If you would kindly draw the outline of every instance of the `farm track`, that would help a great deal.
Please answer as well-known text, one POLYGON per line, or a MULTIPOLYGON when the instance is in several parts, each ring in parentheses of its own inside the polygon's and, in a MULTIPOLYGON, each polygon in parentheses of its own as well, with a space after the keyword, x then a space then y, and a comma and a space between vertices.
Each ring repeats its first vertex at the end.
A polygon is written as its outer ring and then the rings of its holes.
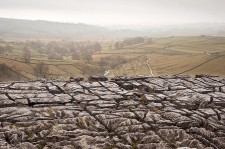
POLYGON ((147 58, 146 63, 149 69, 150 73, 151 76, 155 76, 154 75, 149 62, 149 58, 148 60, 147 58))

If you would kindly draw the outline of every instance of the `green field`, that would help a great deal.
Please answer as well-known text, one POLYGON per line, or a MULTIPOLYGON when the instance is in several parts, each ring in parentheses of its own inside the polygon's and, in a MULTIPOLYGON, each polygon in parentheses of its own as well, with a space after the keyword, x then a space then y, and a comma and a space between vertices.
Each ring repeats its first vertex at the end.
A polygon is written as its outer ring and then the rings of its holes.
POLYGON ((24 76, 30 79, 37 79, 36 75, 33 70, 36 64, 42 61, 49 67, 49 78, 67 79, 71 76, 87 77, 91 74, 85 74, 81 69, 85 67, 96 69, 98 66, 98 62, 101 58, 110 56, 114 57, 123 56, 127 61, 112 68, 106 67, 109 71, 106 76, 111 77, 123 75, 127 76, 146 75, 150 75, 150 71, 147 62, 150 66, 154 75, 154 76, 163 75, 169 75, 180 74, 193 76, 196 74, 205 74, 225 76, 225 38, 221 37, 198 37, 180 37, 158 38, 153 38, 151 43, 143 43, 125 47, 121 49, 109 48, 109 45, 113 45, 115 43, 107 42, 102 43, 102 51, 94 53, 92 62, 85 62, 77 60, 71 60, 71 56, 63 57, 63 60, 48 60, 46 56, 41 54, 34 50, 31 51, 32 61, 28 64, 24 63, 22 47, 13 45, 13 53, 3 54, 0 55, 0 64, 5 64, 14 70, 20 72, 24 76))
POLYGON ((123 55, 129 59, 127 63, 115 69, 111 70, 108 76, 112 77, 116 75, 126 75, 130 76, 135 75, 149 75, 150 73, 146 61, 148 58, 152 71, 155 76, 162 75, 171 75, 180 73, 189 75, 193 76, 196 74, 205 74, 225 76, 225 56, 223 56, 225 53, 225 38, 221 37, 174 37, 170 38, 159 38, 153 39, 152 43, 144 44, 146 43, 115 50, 115 49, 104 51, 95 57, 100 57, 105 56, 109 54, 114 56, 123 55), (194 70, 183 72, 190 69, 194 70), (194 69, 192 68, 197 67, 194 69))

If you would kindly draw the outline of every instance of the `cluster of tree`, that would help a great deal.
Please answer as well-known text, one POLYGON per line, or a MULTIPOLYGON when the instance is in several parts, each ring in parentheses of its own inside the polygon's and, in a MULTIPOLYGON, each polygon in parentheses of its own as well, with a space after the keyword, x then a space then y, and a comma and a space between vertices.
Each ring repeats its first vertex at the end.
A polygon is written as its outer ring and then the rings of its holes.
POLYGON ((11 68, 5 64, 3 63, 4 64, 0 64, 0 81, 19 80, 21 79, 21 75, 20 72, 15 71, 13 68, 11 68))
POLYGON ((11 46, 7 44, 7 45, 4 46, 0 45, 0 54, 3 54, 7 52, 10 53, 12 53, 12 49, 13 51, 12 47, 13 46, 11 46))
POLYGON ((60 54, 56 53, 51 53, 53 54, 48 55, 48 59, 61 60, 63 59, 63 55, 59 53, 60 54))
POLYGON ((124 47, 133 45, 141 43, 143 43, 147 40, 146 39, 145 37, 133 37, 135 38, 130 38, 124 39, 124 40, 119 42, 119 41, 114 44, 116 45, 114 45, 116 49, 119 49, 124 47))
POLYGON ((48 65, 47 65, 43 62, 39 62, 41 63, 36 64, 34 68, 34 73, 37 77, 38 78, 47 78, 48 77, 49 69, 48 65))
POLYGON ((30 50, 28 46, 25 46, 23 50, 23 55, 25 63, 30 63, 31 55, 31 54, 30 50))
POLYGON ((79 42, 63 40, 59 41, 42 42, 38 40, 39 41, 29 41, 25 43, 25 44, 33 49, 37 50, 40 54, 47 54, 49 59, 52 59, 61 60, 63 56, 68 56, 72 55, 72 59, 77 60, 85 60, 89 61, 92 60, 92 55, 94 52, 101 51, 102 48, 100 43, 96 42, 85 41, 79 42))
POLYGON ((85 65, 85 66, 80 68, 80 69, 82 73, 82 75, 87 76, 92 76, 103 75, 105 71, 106 70, 102 67, 97 66, 85 65))
POLYGON ((109 57, 104 57, 100 58, 99 62, 99 66, 103 67, 107 67, 114 68, 119 65, 126 63, 128 61, 122 56, 115 56, 117 57, 113 56, 107 56, 109 57))
POLYGON ((45 47, 45 43, 39 40, 35 40, 37 41, 27 41, 25 44, 25 45, 30 47, 34 49, 38 49, 37 50, 44 48, 42 47, 45 47))
POLYGON ((36 41, 27 41, 25 44, 30 47, 39 51, 39 52, 47 54, 48 52, 53 53, 51 52, 58 53, 63 53, 67 52, 69 54, 73 53, 74 51, 89 50, 96 51, 100 51, 102 48, 100 43, 96 42, 84 41, 80 42, 70 41, 65 40, 57 41, 43 42, 38 40, 36 41))
POLYGON ((4 64, 0 64, 0 70, 1 74, 0 72, 0 78, 4 77, 4 75, 11 76, 12 74, 11 70, 10 72, 8 66, 4 64))
POLYGON ((88 61, 88 62, 92 60, 93 51, 87 50, 85 49, 81 51, 75 51, 72 55, 72 59, 75 60, 79 60, 88 61))

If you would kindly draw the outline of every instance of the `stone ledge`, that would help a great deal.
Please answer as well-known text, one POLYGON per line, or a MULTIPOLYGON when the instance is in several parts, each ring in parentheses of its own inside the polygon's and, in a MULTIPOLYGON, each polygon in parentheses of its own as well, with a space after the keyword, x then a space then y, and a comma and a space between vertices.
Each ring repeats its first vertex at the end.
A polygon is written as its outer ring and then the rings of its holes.
POLYGON ((191 78, 187 76, 170 76, 150 77, 146 76, 132 77, 118 77, 110 79, 103 77, 91 77, 87 80, 80 78, 71 78, 67 81, 53 80, 22 81, 12 82, 0 82, 0 148, 27 148, 31 149, 42 148, 69 148, 73 149, 82 148, 123 148, 127 149, 138 148, 145 149, 154 148, 158 149, 165 148, 170 149, 177 148, 220 149, 225 148, 225 89, 225 79, 217 76, 200 75, 195 78, 191 78))

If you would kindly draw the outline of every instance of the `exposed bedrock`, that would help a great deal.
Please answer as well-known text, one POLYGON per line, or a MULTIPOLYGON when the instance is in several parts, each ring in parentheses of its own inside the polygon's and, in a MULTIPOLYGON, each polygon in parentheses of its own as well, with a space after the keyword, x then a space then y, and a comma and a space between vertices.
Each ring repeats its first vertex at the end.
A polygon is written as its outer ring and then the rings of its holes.
POLYGON ((189 149, 193 148, 202 149, 225 149, 225 78, 215 76, 199 75, 194 78, 183 76, 145 77, 117 77, 110 80, 104 77, 90 77, 87 82, 81 78, 72 78, 68 81, 45 80, 22 82, 0 82, 0 149, 12 148, 17 149, 23 148, 32 149, 37 149, 41 148, 48 149, 58 149, 62 148, 67 149, 108 149, 112 148, 125 149, 189 149))

